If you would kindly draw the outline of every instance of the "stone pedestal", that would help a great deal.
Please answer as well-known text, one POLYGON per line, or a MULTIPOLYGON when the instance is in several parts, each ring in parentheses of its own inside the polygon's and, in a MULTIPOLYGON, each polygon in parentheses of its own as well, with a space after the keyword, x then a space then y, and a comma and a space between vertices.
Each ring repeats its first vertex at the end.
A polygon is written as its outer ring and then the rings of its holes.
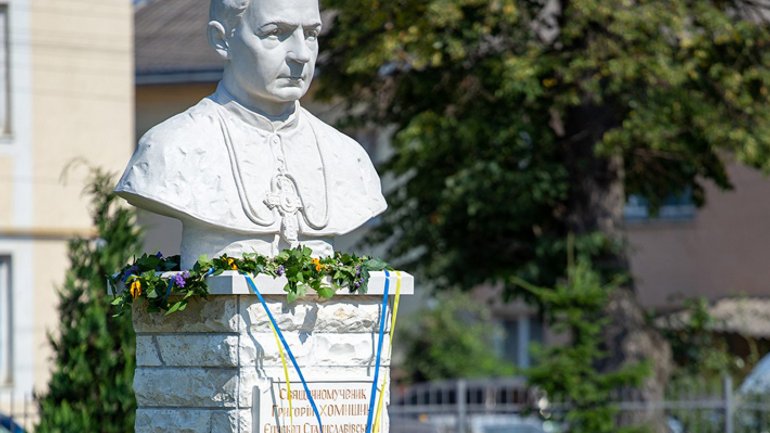
MULTIPOLYGON (((134 385, 137 400, 136 433, 318 433, 318 426, 296 371, 288 360, 294 419, 289 418, 287 391, 279 350, 266 313, 258 298, 249 290, 243 277, 234 272, 208 279, 212 294, 208 299, 192 301, 185 311, 168 316, 146 312, 145 306, 138 302, 133 311, 133 322, 137 337, 137 366, 134 385)), ((372 273, 368 295, 351 295, 342 290, 333 299, 325 301, 310 296, 288 305, 283 289, 285 281, 261 275, 254 279, 296 358, 320 411, 325 433, 364 433, 371 385, 373 378, 380 320, 387 320, 379 378, 389 378, 390 362, 388 340, 392 308, 383 318, 381 307, 385 278, 382 272, 372 273)), ((402 272, 402 295, 413 294, 413 277, 402 272)), ((396 275, 391 272, 390 285, 391 305, 396 289, 396 275)), ((383 433, 388 433, 387 413, 384 409, 383 433)), ((389 401, 386 386, 385 403, 389 401)))

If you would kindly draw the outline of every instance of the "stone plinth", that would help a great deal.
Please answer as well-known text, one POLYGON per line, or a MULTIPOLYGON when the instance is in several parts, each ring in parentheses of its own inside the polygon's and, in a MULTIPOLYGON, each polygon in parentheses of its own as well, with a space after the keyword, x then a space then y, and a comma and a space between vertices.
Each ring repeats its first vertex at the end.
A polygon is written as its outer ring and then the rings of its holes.
MULTIPOLYGON (((208 299, 192 301, 185 311, 168 316, 146 312, 145 305, 137 303, 132 314, 137 338, 137 367, 134 384, 137 401, 136 433, 278 433, 319 432, 295 369, 288 364, 294 411, 294 428, 284 428, 289 425, 285 378, 279 351, 268 317, 257 297, 249 291, 244 278, 235 272, 208 279, 212 294, 208 299)), ((385 278, 382 272, 372 273, 368 295, 349 295, 344 289, 331 300, 323 300, 310 296, 289 305, 282 289, 285 281, 260 275, 255 280, 300 366, 321 411, 325 431, 344 433, 356 433, 358 424, 365 423, 369 392, 374 373, 380 319, 385 319, 386 332, 390 333, 391 307, 382 318, 381 305, 385 278)), ((379 376, 388 379, 390 365, 388 337, 386 333, 379 376)), ((413 294, 413 278, 403 272, 401 294, 413 294)), ((390 285, 391 305, 396 286, 396 275, 391 273, 390 285)), ((387 433, 387 411, 384 411, 383 433, 387 433)))

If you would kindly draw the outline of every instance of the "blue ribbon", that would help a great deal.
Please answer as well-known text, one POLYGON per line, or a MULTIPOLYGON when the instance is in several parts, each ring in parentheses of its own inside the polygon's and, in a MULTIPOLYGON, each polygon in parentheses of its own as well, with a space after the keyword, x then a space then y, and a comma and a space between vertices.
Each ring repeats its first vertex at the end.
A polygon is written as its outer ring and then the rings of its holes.
POLYGON ((274 328, 276 330, 280 340, 284 347, 292 363, 296 370, 304 388, 308 399, 316 417, 319 425, 319 432, 323 432, 321 417, 306 381, 296 360, 290 348, 269 309, 263 297, 260 293, 252 279, 249 275, 244 274, 248 285, 257 296, 274 328))
POLYGON ((373 417, 375 410, 375 400, 377 388, 381 359, 384 336, 384 325, 385 325, 389 291, 389 272, 385 269, 385 277, 386 277, 382 304, 378 342, 378 346, 375 365, 374 379, 372 385, 369 407, 369 412, 367 420, 366 433, 371 433, 373 417))

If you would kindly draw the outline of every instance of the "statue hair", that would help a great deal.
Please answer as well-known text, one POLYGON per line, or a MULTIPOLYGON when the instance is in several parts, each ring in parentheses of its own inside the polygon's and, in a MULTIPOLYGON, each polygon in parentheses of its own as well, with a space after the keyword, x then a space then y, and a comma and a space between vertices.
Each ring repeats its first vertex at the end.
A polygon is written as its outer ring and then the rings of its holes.
POLYGON ((229 37, 237 27, 241 17, 248 7, 251 0, 211 0, 210 7, 210 20, 219 22, 225 29, 229 37))

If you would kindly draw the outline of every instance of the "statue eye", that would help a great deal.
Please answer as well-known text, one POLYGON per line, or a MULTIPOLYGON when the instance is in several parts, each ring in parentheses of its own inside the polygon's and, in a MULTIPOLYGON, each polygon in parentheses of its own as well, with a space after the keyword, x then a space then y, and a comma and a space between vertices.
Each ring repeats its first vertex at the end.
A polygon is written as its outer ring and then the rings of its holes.
POLYGON ((261 29, 261 37, 275 39, 279 38, 284 34, 283 30, 279 26, 271 24, 271 25, 266 26, 261 29))
POLYGON ((305 39, 309 40, 310 41, 315 41, 321 33, 321 29, 320 29, 316 26, 314 27, 305 27, 305 39))

